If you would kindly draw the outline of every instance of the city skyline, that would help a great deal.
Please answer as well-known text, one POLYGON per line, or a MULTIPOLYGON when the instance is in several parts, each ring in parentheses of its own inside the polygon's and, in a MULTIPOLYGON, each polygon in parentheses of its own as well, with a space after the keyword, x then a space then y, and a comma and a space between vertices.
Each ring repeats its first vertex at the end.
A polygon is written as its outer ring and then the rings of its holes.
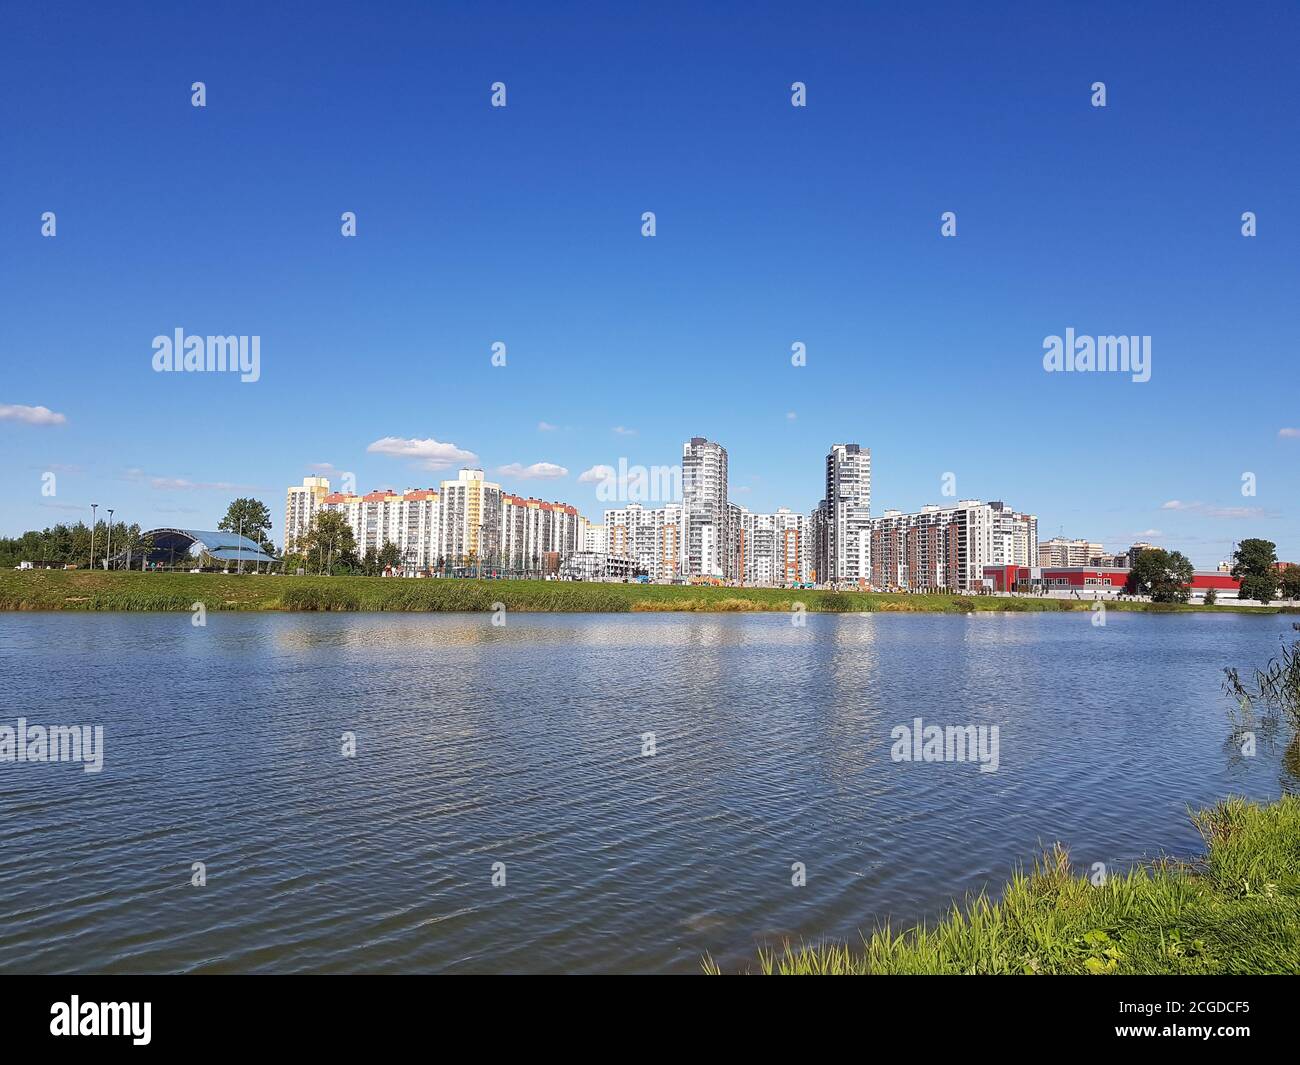
MULTIPOLYGON (((140 520, 132 515, 119 512, 116 520, 139 524, 142 529, 153 527, 214 527, 233 494, 246 492, 254 496, 263 495, 272 516, 271 540, 285 550, 290 547, 289 538, 293 532, 294 493, 302 493, 313 481, 321 486, 320 497, 328 495, 337 506, 345 495, 354 503, 389 497, 425 498, 431 496, 436 500, 440 487, 456 481, 443 475, 411 479, 401 488, 392 483, 380 486, 363 487, 355 482, 355 473, 316 466, 314 472, 303 477, 300 484, 288 486, 288 500, 284 510, 280 509, 278 497, 286 488, 236 483, 206 486, 222 500, 218 509, 195 521, 140 520), (334 480, 339 477, 354 487, 348 488, 334 480)), ((630 506, 653 509, 656 505, 652 480, 644 482, 650 496, 627 495, 627 484, 620 485, 616 470, 599 464, 589 469, 585 481, 597 495, 596 501, 587 507, 560 498, 559 493, 540 491, 541 483, 558 487, 558 478, 548 478, 540 482, 522 479, 530 488, 516 489, 488 480, 488 476, 507 477, 516 470, 487 471, 480 465, 470 463, 459 467, 458 477, 462 480, 467 472, 474 471, 496 491, 499 499, 508 499, 520 504, 540 504, 544 507, 561 507, 572 511, 578 521, 591 526, 601 525, 611 509, 630 506), (599 497, 602 479, 605 487, 619 486, 604 499, 599 497)), ((943 478, 934 497, 910 507, 884 505, 871 514, 872 478, 871 448, 855 443, 833 445, 821 464, 825 472, 824 491, 830 496, 844 475, 840 470, 844 466, 846 448, 851 459, 861 456, 866 474, 850 473, 851 478, 862 476, 865 489, 861 506, 863 529, 871 522, 882 517, 913 516, 928 512, 939 511, 969 502, 1001 505, 998 492, 969 496, 963 493, 959 502, 954 481, 948 474, 943 478)), ((689 471, 683 478, 683 469, 689 470, 689 454, 693 444, 710 444, 722 451, 722 485, 723 507, 730 503, 749 516, 771 517, 783 513, 791 513, 803 519, 817 519, 819 510, 827 506, 826 496, 811 508, 792 507, 785 503, 770 507, 758 507, 740 499, 727 499, 731 489, 725 478, 729 455, 726 449, 705 437, 695 436, 683 445, 683 464, 671 465, 653 461, 640 465, 653 476, 660 471, 672 481, 671 472, 679 486, 690 483, 689 471)), ((1042 526, 1042 537, 1037 537, 1041 522, 1034 513, 1035 544, 1030 565, 1047 564, 1038 562, 1038 544, 1064 543, 1098 545, 1110 549, 1110 556, 1122 556, 1132 545, 1147 545, 1146 536, 1162 537, 1158 530, 1148 530, 1135 536, 1097 537, 1068 535, 1074 530, 1065 530, 1052 534, 1050 529, 1042 526)), ((820 544, 811 542, 806 549, 824 562, 835 557, 834 522, 827 520, 828 533, 820 544)), ((855 562, 850 572, 832 562, 828 578, 843 582, 857 580, 861 563, 855 562)), ((1231 558, 1230 550, 1221 558, 1213 560, 1198 558, 1187 552, 1199 570, 1209 570, 1231 558)), ((685 511, 686 491, 682 489, 675 497, 656 501, 660 505, 667 504, 685 511)), ((867 569, 871 568, 870 549, 859 545, 855 531, 852 552, 858 557, 867 559, 867 569)), ((77 523, 76 507, 59 508, 69 511, 71 516, 50 520, 47 525, 77 523)), ((299 534, 315 512, 315 507, 299 513, 299 534)), ((1086 564, 1089 553, 1076 550, 1069 553, 1074 564, 1086 564)), ((691 550, 688 527, 683 527, 683 555, 689 555, 691 550)), ((186 485, 154 485, 158 489, 171 488, 178 493, 191 487, 186 485)), ((1178 545, 1162 538, 1162 542, 1156 545, 1178 550, 1178 545)), ((1286 558, 1290 555, 1279 544, 1279 557, 1286 558)), ((850 495, 848 510, 860 501, 850 495)), ((363 551, 367 541, 358 536, 359 549, 363 551)), ((9 535, 16 535, 30 530, 20 529, 9 535)), ((158 512, 165 515, 170 512, 161 507, 158 512)), ((473 535, 467 529, 465 537, 473 535)), ((98 504, 103 511, 106 504, 98 504)), ((842 510, 840 524, 844 522, 842 510)), ((102 513, 99 520, 106 521, 102 513)))
MULTIPOLYGON (((810 582, 887 590, 977 589, 985 586, 985 568, 1034 567, 1039 563, 1037 515, 1015 510, 1000 500, 956 499, 908 513, 890 509, 871 516, 871 451, 854 442, 832 444, 825 461, 825 497, 807 514, 782 507, 764 514, 728 498, 729 454, 723 443, 695 435, 683 443, 681 465, 640 468, 627 480, 623 470, 604 469, 604 509, 594 521, 571 504, 515 495, 471 466, 434 488, 360 493, 353 484, 336 492, 327 477, 311 476, 286 488, 284 555, 307 555, 320 514, 334 511, 350 529, 356 556, 377 557, 392 545, 391 568, 412 577, 438 573, 528 573, 596 579, 640 578, 663 583, 697 580, 785 586, 810 582)), ((953 484, 945 484, 944 495, 955 495, 953 484)))

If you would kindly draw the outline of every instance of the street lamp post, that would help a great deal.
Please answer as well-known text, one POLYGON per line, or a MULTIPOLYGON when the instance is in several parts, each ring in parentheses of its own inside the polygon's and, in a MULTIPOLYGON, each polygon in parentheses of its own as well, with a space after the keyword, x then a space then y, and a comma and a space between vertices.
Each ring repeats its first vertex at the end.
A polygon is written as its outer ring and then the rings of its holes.
POLYGON ((97 521, 96 516, 97 504, 91 504, 92 512, 91 543, 90 546, 90 568, 94 569, 94 557, 95 533, 97 521))
POLYGON ((111 539, 114 508, 107 508, 108 517, 107 538, 107 545, 105 559, 106 568, 111 566, 111 539))

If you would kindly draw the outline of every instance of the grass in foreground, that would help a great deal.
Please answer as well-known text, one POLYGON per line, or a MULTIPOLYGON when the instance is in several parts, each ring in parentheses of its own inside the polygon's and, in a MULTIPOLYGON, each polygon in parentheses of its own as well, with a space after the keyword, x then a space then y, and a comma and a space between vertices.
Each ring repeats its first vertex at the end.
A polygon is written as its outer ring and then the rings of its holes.
MULTIPOLYGON (((1067 853, 1059 846, 1039 861, 1031 872, 1016 876, 996 903, 982 895, 931 927, 921 926, 896 934, 887 927, 864 939, 860 950, 838 945, 802 946, 759 952, 759 969, 763 974, 798 975, 902 974, 1280 974, 1300 972, 1300 798, 1287 797, 1264 807, 1234 798, 1192 816, 1209 849, 1202 863, 1190 866, 1166 861, 1111 877, 1101 887, 1072 872, 1067 853)), ((704 960, 706 972, 720 972, 711 959, 704 960)))
MULTIPOLYGON (((801 602, 809 612, 1049 612, 1091 609, 1089 601, 926 594, 901 594, 516 580, 484 580, 242 575, 84 571, 7 571, 0 571, 0 610, 188 611, 199 601, 209 610, 444 611, 488 611, 498 601, 511 611, 566 612, 714 612, 789 611, 801 602)), ((1208 609, 1276 613, 1279 607, 1171 607, 1119 602, 1106 604, 1108 610, 1169 612, 1208 609)))

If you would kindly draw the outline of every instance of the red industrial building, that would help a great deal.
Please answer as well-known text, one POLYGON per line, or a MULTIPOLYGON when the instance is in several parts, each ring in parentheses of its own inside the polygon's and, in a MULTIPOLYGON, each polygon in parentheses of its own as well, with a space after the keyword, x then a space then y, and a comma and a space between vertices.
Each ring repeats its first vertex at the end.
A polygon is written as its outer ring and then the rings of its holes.
MULTIPOLYGON (((984 566, 983 575, 986 587, 993 591, 1040 592, 1044 591, 1117 592, 1124 590, 1129 572, 1128 568, 1094 567, 1046 567, 1042 568, 1010 565, 984 566)), ((1227 574, 1215 571, 1198 571, 1193 574, 1191 586, 1193 596, 1203 596, 1211 587, 1219 598, 1236 598, 1241 582, 1227 574)))

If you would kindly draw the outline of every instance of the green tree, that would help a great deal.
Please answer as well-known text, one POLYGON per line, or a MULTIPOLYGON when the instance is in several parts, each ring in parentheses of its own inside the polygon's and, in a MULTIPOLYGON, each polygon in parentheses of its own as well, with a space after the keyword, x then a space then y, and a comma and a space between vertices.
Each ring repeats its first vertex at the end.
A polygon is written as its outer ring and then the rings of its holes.
POLYGON ((1266 604, 1276 597, 1278 586, 1278 574, 1276 568, 1276 546, 1273 542, 1262 539, 1254 538, 1240 541, 1234 554, 1233 577, 1241 580, 1240 598, 1260 601, 1266 604))
POLYGON ((242 528, 242 535, 259 544, 263 544, 268 553, 274 553, 274 546, 270 541, 268 535, 271 528, 271 516, 267 507, 258 499, 240 497, 230 503, 225 516, 218 524, 218 530, 240 534, 242 528))
POLYGON ((1293 600, 1300 599, 1300 565, 1290 565, 1280 574, 1280 592, 1283 597, 1293 600))
MULTIPOLYGON (((123 550, 120 554, 123 567, 129 567, 133 569, 141 569, 148 555, 153 549, 153 540, 151 536, 144 535, 139 525, 134 523, 123 530, 123 550)), ((116 547, 118 534, 114 532, 115 556, 120 555, 116 547)))
POLYGON ((1215 605, 1217 601, 1217 591, 1212 587, 1207 590, 1204 599, 1204 604, 1208 606, 1211 605, 1215 605))
POLYGON ((397 569, 401 563, 401 554, 397 545, 391 542, 386 542, 378 554, 379 572, 381 573, 386 569, 397 569))
POLYGON ((1180 552, 1155 548, 1142 550, 1133 561, 1126 585, 1127 594, 1148 595, 1155 603, 1186 603, 1190 596, 1190 587, 1194 571, 1192 563, 1180 552))
POLYGON ((333 573, 337 564, 346 570, 358 568, 359 564, 356 558, 356 545, 352 530, 341 513, 329 509, 317 512, 306 535, 303 553, 307 558, 309 567, 315 568, 318 574, 333 573))

